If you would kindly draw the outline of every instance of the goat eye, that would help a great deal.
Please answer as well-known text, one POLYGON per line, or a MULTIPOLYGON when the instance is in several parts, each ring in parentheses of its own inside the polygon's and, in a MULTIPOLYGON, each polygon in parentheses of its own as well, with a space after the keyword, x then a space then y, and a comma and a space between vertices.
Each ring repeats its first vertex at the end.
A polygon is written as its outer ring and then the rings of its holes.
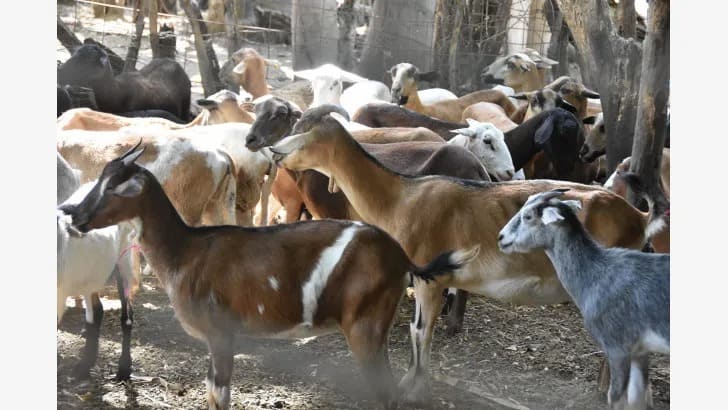
POLYGON ((525 215, 524 218, 524 220, 529 221, 533 218, 532 217, 531 215, 525 215))

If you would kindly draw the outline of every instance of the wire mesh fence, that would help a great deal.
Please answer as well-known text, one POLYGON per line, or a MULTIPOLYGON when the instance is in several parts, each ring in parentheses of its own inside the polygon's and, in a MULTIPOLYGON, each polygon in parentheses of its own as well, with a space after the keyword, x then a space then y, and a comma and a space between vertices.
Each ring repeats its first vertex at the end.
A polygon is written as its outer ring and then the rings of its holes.
MULTIPOLYGON (((334 63, 378 80, 387 81, 386 71, 396 63, 410 61, 422 70, 437 69, 441 75, 440 86, 446 86, 459 93, 480 87, 479 73, 499 55, 530 48, 546 55, 551 35, 544 11, 544 0, 292 0, 291 33, 293 45, 286 44, 285 30, 231 23, 229 19, 209 19, 212 5, 203 19, 211 30, 204 37, 213 39, 213 48, 221 66, 227 59, 229 51, 227 45, 230 27, 234 26, 246 40, 245 45, 255 48, 264 57, 279 60, 283 64, 300 70, 326 63, 334 63)), ((59 18, 81 39, 93 37, 123 58, 136 31, 133 7, 106 5, 97 0, 74 0, 58 6, 59 18), (106 15, 98 16, 98 9, 106 6, 106 15)), ((159 8, 158 25, 175 33, 174 59, 180 63, 193 81, 193 91, 200 91, 200 80, 192 28, 186 15, 178 8, 175 13, 164 12, 167 8, 159 8)), ((149 44, 149 25, 147 17, 136 67, 142 67, 153 58, 149 44)), ((66 60, 69 52, 58 43, 58 60, 66 60)), ((268 13, 268 26, 274 26, 275 15, 268 13)), ((166 35, 163 28, 160 32, 161 39, 166 35)), ((169 46, 163 40, 160 47, 169 46)), ((265 13, 262 8, 255 13, 265 13)))

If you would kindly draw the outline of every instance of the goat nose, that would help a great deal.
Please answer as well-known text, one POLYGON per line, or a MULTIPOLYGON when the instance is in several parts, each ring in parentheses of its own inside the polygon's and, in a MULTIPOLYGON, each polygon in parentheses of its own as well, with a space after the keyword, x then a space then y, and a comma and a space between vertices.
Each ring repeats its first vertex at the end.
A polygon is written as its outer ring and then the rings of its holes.
POLYGON ((256 141, 257 139, 255 135, 248 134, 248 136, 246 138, 246 144, 250 144, 256 141))
POLYGON ((499 234, 498 239, 499 242, 502 241, 502 240, 504 236, 503 234, 499 234))

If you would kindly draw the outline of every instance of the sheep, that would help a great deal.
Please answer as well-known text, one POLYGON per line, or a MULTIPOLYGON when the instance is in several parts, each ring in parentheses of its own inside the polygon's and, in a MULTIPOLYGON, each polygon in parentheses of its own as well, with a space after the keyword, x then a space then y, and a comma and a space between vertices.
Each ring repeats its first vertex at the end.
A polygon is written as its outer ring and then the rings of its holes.
POLYGON ((115 380, 119 381, 130 380, 132 366, 130 346, 133 317, 131 298, 137 287, 138 279, 132 268, 131 239, 132 228, 128 223, 112 226, 86 234, 79 234, 70 224, 70 215, 76 206, 98 182, 93 181, 80 187, 64 202, 59 205, 57 213, 57 324, 61 321, 66 305, 67 298, 71 296, 83 295, 86 304, 84 334, 86 339, 81 358, 73 370, 73 376, 78 379, 87 379, 90 375, 90 370, 96 362, 103 311, 98 292, 103 290, 108 279, 113 275, 116 279, 121 305, 122 348, 115 380))
POLYGON ((133 221, 140 233, 139 242, 144 254, 167 294, 180 324, 189 335, 206 343, 210 351, 211 361, 206 381, 208 408, 230 409, 235 337, 241 331, 248 335, 266 338, 299 338, 332 333, 341 330, 377 399, 387 410, 397 407, 396 391, 387 353, 387 338, 408 281, 430 281, 461 268, 478 254, 478 247, 444 252, 421 267, 413 264, 399 244, 390 236, 375 226, 349 221, 309 221, 263 228, 247 228, 230 226, 190 227, 183 222, 153 174, 134 162, 143 153, 137 147, 105 165, 98 182, 72 213, 72 225, 82 233, 125 221, 133 221))
POLYGON ((531 195, 523 206, 498 233, 498 247, 506 254, 531 252, 536 249, 544 249, 555 268, 558 278, 582 314, 586 328, 606 355, 611 376, 607 398, 609 404, 615 406, 625 398, 628 405, 640 408, 653 402, 649 393, 649 352, 670 354, 670 256, 665 254, 648 254, 636 250, 604 247, 595 241, 575 215, 582 205, 578 200, 558 200, 568 189, 558 189, 531 195))
POLYGON ((368 103, 358 109, 356 113, 351 117, 353 121, 373 128, 390 127, 424 127, 430 129, 444 139, 447 140, 453 137, 452 130, 467 127, 467 124, 463 123, 444 121, 394 104, 368 103))
POLYGON ((498 253, 496 238, 498 229, 522 206, 528 195, 550 189, 567 187, 571 189, 569 198, 584 200, 585 208, 579 215, 595 238, 606 246, 619 246, 640 249, 644 246, 645 216, 620 197, 600 187, 550 180, 495 182, 473 181, 439 176, 409 177, 398 174, 385 167, 369 155, 335 119, 325 115, 315 122, 310 131, 286 137, 270 148, 275 163, 292 171, 314 169, 332 178, 364 222, 377 224, 400 242, 407 253, 415 260, 425 261, 447 248, 461 248, 480 244, 480 255, 457 274, 440 277, 431 286, 415 283, 416 303, 416 317, 410 327, 413 343, 417 349, 407 373, 400 383, 407 400, 422 401, 427 395, 429 356, 434 324, 443 302, 442 290, 452 287, 518 304, 548 304, 568 301, 568 295, 558 282, 550 262, 542 252, 511 256, 498 253))
POLYGON ((158 58, 152 60, 138 71, 127 72, 114 76, 107 53, 96 44, 84 44, 76 50, 70 58, 57 69, 58 84, 88 87, 92 89, 100 111, 117 114, 130 111, 150 109, 163 109, 183 120, 190 120, 191 83, 182 66, 174 60, 167 58, 158 58))
POLYGON ((442 120, 454 122, 460 121, 464 109, 473 104, 480 101, 495 102, 502 106, 509 116, 515 112, 516 107, 502 91, 494 90, 481 90, 460 97, 454 100, 447 100, 428 105, 422 103, 417 92, 417 81, 432 79, 435 73, 420 73, 417 67, 409 63, 401 63, 394 66, 390 69, 392 80, 391 94, 393 103, 403 105, 407 108, 442 120))

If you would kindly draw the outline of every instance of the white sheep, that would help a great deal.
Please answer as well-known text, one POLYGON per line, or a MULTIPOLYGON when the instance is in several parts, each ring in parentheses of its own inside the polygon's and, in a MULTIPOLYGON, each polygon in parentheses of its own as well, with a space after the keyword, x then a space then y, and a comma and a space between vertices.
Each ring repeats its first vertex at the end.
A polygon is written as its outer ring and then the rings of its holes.
POLYGON ((558 278, 582 314, 586 328, 606 355, 610 372, 610 384, 607 402, 615 406, 625 398, 631 408, 642 408, 651 403, 648 373, 650 352, 670 354, 670 256, 666 254, 655 254, 620 248, 603 248, 589 235, 575 214, 581 207, 580 201, 558 199, 567 189, 558 189, 532 195, 499 233, 498 246, 505 253, 526 253, 538 249, 544 249, 555 268, 558 278))

